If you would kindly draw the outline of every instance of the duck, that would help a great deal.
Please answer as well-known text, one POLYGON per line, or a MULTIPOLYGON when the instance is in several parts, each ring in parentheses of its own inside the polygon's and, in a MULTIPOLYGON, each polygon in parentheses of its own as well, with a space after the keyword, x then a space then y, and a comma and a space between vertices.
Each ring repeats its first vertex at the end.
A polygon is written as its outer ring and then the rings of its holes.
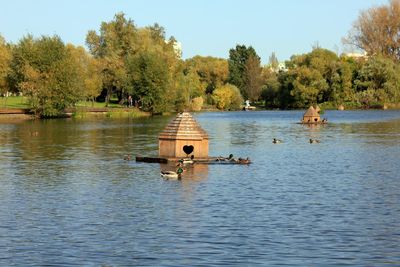
POLYGON ((193 164, 194 162, 194 157, 193 155, 189 158, 184 158, 179 160, 179 162, 185 165, 188 164, 193 164))
POLYGON ((125 156, 124 155, 124 160, 130 161, 131 159, 131 155, 129 154, 125 156))
POLYGON ((242 158, 239 158, 238 161, 239 164, 250 164, 251 162, 249 158, 247 157, 246 159, 242 158))
POLYGON ((183 172, 183 169, 180 167, 179 167, 176 172, 172 171, 161 171, 160 175, 166 180, 181 180, 181 176, 183 172))
POLYGON ((320 140, 314 139, 309 139, 310 144, 316 143, 320 143, 320 140))
POLYGON ((275 138, 274 138, 273 139, 272 143, 277 144, 283 143, 281 142, 283 141, 275 138))

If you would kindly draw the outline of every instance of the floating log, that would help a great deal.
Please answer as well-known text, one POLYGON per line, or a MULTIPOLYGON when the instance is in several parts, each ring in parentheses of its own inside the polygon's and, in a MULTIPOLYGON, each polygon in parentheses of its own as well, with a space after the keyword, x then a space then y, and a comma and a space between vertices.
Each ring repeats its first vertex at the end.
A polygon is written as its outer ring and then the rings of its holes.
MULTIPOLYGON (((201 158, 193 159, 193 163, 200 164, 249 164, 251 163, 250 159, 246 158, 231 159, 220 157, 208 157, 206 158, 201 158)), ((182 160, 182 158, 174 158, 152 157, 148 157, 136 156, 136 161, 138 162, 155 163, 163 163, 178 162, 182 160)))
POLYGON ((136 156, 136 161, 139 162, 156 163, 167 163, 169 162, 167 158, 153 157, 146 157, 136 156))

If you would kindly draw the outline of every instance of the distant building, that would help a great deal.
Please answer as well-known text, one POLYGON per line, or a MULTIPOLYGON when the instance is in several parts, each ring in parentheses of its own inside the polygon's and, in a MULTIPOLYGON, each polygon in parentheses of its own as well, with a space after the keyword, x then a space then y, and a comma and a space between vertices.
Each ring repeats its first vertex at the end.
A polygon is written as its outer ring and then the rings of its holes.
POLYGON ((284 72, 288 71, 288 70, 284 62, 279 62, 277 67, 274 67, 270 65, 267 65, 266 68, 267 68, 273 72, 277 73, 280 72, 284 72))
MULTIPOLYGON (((182 46, 181 42, 175 40, 174 45, 173 44, 174 51, 177 57, 180 58, 182 57, 182 46)), ((169 40, 165 40, 165 43, 169 44, 167 43, 171 42, 169 40)))
POLYGON ((359 59, 367 59, 368 57, 366 52, 360 53, 354 52, 352 53, 344 53, 343 55, 350 58, 359 59))
POLYGON ((177 41, 176 41, 174 45, 174 50, 176 54, 180 59, 182 55, 182 46, 181 42, 177 41))
POLYGON ((285 63, 284 62, 280 62, 278 66, 278 70, 281 71, 285 72, 288 71, 288 70, 285 63))

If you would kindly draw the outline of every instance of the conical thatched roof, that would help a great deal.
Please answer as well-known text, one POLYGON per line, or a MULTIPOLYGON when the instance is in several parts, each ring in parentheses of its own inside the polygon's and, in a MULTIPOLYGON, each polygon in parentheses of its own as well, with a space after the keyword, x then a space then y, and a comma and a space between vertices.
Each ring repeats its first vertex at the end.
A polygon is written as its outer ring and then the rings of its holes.
POLYGON ((303 116, 306 117, 318 117, 320 116, 318 112, 312 107, 314 106, 310 106, 308 110, 305 112, 303 116))
POLYGON ((163 131, 159 134, 159 139, 167 139, 180 140, 184 139, 191 140, 197 140, 208 139, 208 135, 200 126, 197 122, 191 115, 191 114, 187 112, 183 112, 178 114, 174 120, 169 123, 163 131))

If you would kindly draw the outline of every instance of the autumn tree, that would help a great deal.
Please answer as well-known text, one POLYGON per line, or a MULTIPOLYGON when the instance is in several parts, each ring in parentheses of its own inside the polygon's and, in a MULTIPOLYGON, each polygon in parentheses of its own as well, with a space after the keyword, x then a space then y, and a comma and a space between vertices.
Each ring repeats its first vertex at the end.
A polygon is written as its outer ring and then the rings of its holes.
POLYGON ((230 84, 226 84, 222 86, 215 89, 212 96, 213 96, 215 102, 218 109, 225 110, 238 110, 243 102, 243 99, 240 93, 238 88, 235 86, 230 84))
POLYGON ((244 90, 245 94, 249 100, 254 101, 258 101, 261 94, 262 84, 263 84, 262 77, 262 69, 260 63, 260 58, 252 55, 250 55, 246 62, 245 67, 245 81, 244 90))
MULTIPOLYGON (((11 55, 11 47, 5 42, 4 38, 0 35, 0 94, 5 95, 6 99, 7 100, 7 99, 9 88, 7 81, 7 77, 9 73, 10 69, 11 55)), ((7 101, 5 101, 5 107, 7 102, 7 101)))
POLYGON ((188 72, 192 70, 196 72, 198 76, 200 81, 205 89, 205 94, 211 94, 218 87, 223 85, 227 81, 229 72, 228 67, 228 61, 225 59, 209 57, 196 56, 185 61, 185 71, 188 72))
POLYGON ((277 57, 276 56, 275 52, 272 52, 270 56, 268 61, 268 65, 274 72, 278 72, 279 70, 279 62, 277 57))
POLYGON ((84 88, 80 74, 79 62, 72 55, 58 36, 49 37, 43 36, 39 39, 35 39, 30 34, 22 39, 20 41, 13 50, 13 57, 11 62, 10 83, 15 89, 24 93, 28 98, 29 103, 34 112, 39 116, 48 117, 57 116, 64 112, 65 108, 70 107, 82 99, 83 89, 84 88))
POLYGON ((100 95, 102 88, 101 65, 101 61, 95 58, 88 53, 84 48, 80 46, 76 47, 70 44, 66 46, 66 47, 71 56, 72 56, 77 64, 78 71, 79 75, 79 79, 81 80, 84 87, 83 94, 84 98, 91 101, 93 106, 96 97, 100 95))
POLYGON ((400 32, 400 0, 390 0, 388 4, 370 8, 361 12, 358 18, 354 23, 348 35, 344 40, 345 43, 350 44, 365 51, 370 55, 381 55, 386 56, 398 61, 400 60, 400 40, 399 36, 400 32))

